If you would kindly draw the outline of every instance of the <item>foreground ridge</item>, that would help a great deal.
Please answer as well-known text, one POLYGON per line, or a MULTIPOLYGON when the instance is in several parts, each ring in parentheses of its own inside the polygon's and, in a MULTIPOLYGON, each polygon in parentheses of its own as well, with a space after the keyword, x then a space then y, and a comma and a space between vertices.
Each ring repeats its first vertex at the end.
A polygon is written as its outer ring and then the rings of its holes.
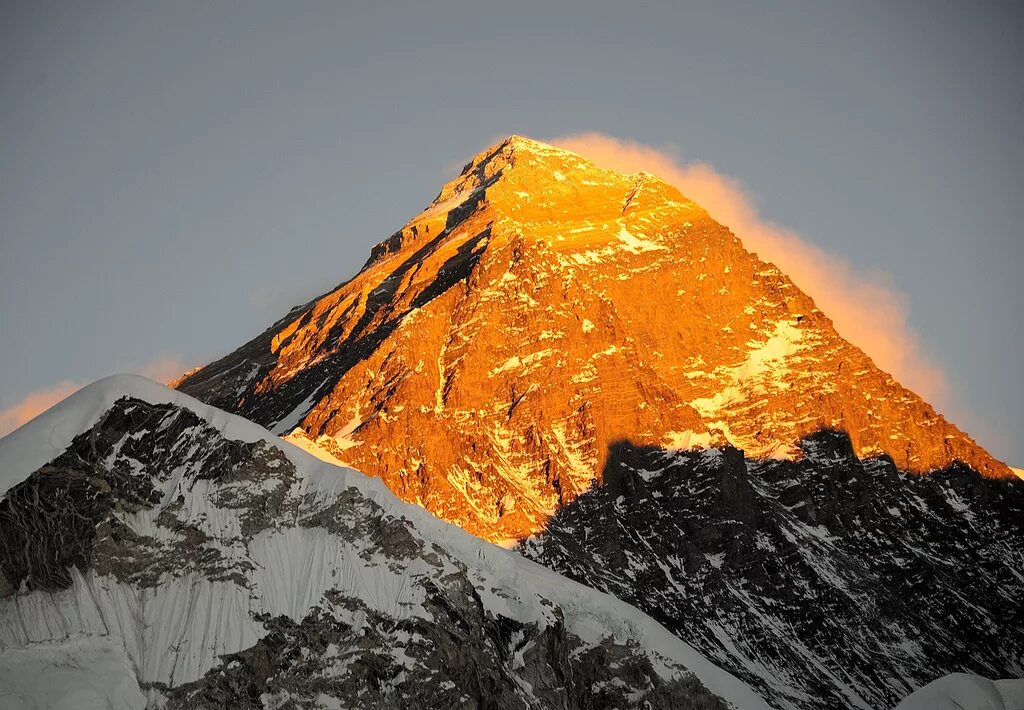
POLYGON ((0 442, 0 681, 4 700, 34 706, 86 701, 117 708, 324 707, 545 707, 768 708, 757 695, 636 609, 436 520, 422 509, 401 503, 376 479, 323 463, 256 426, 141 378, 119 375, 88 387, 0 442))

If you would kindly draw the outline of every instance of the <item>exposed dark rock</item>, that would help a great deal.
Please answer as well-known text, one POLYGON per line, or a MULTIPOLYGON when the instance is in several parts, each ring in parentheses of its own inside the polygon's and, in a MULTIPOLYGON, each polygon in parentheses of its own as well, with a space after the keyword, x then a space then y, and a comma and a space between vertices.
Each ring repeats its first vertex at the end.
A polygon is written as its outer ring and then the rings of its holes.
POLYGON ((179 509, 181 501, 173 497, 162 503, 158 485, 176 472, 187 472, 177 486, 192 486, 198 481, 218 481, 211 497, 216 505, 240 511, 242 536, 247 538, 287 517, 285 498, 294 477, 294 467, 280 450, 263 442, 245 443, 227 439, 189 410, 125 398, 115 404, 91 430, 76 437, 66 452, 8 491, 0 505, 0 570, 8 595, 25 583, 28 589, 59 590, 71 585, 71 567, 83 572, 91 568, 143 587, 155 587, 163 574, 181 574, 191 569, 201 569, 210 579, 233 579, 243 584, 249 563, 226 560, 221 550, 179 509), (119 518, 117 514, 158 509, 156 524, 175 533, 170 542, 139 534, 119 518))
POLYGON ((944 673, 965 670, 991 677, 1011 677, 1021 672, 1024 647, 1024 481, 986 479, 960 465, 924 476, 903 474, 886 457, 858 460, 845 433, 826 430, 804 440, 802 460, 746 461, 736 449, 678 452, 620 442, 610 451, 603 484, 560 511, 545 531, 522 544, 522 553, 564 574, 631 602, 775 701, 809 709, 855 705, 846 688, 873 707, 890 707, 917 685, 944 673))
POLYGON ((254 646, 226 657, 200 680, 166 691, 167 710, 216 710, 228 706, 242 709, 330 707, 325 697, 345 708, 424 710, 443 708, 474 710, 529 710, 536 707, 557 710, 610 710, 614 708, 725 710, 726 705, 690 676, 665 682, 651 669, 650 662, 628 647, 607 641, 595 647, 585 645, 559 624, 545 629, 486 614, 474 600, 473 588, 464 577, 428 589, 428 605, 436 619, 392 619, 368 609, 360 600, 329 591, 324 605, 297 623, 286 617, 262 619, 269 633, 254 646))

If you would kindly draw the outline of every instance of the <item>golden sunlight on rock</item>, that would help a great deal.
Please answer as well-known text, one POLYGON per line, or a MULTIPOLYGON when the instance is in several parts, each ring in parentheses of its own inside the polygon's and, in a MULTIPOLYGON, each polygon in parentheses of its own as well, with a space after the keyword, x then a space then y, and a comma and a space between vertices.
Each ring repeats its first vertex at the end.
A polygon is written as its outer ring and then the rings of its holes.
POLYGON ((988 476, 1011 476, 1009 470, 837 334, 829 318, 780 271, 747 251, 730 231, 667 183, 649 174, 626 175, 597 167, 575 154, 515 135, 478 155, 424 212, 375 248, 365 267, 350 282, 298 309, 242 349, 179 382, 182 391, 260 422, 323 457, 381 477, 399 496, 494 542, 523 537, 540 529, 552 514, 599 480, 611 446, 619 440, 671 449, 733 445, 752 457, 798 457, 800 438, 826 427, 847 430, 859 456, 888 455, 903 469, 922 474, 960 460, 988 476))

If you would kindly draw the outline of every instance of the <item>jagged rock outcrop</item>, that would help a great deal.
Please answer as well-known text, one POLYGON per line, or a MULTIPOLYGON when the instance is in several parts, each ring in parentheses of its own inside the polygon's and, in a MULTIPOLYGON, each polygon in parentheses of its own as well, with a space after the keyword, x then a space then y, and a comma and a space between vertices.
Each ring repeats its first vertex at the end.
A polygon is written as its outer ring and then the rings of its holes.
POLYGON ((128 376, 95 383, 0 442, 0 706, 6 708, 75 707, 133 708, 550 708, 588 710, 602 708, 768 708, 757 695, 636 609, 482 541, 398 500, 379 481, 317 460, 258 427, 148 381, 128 376))
POLYGON ((241 349, 180 379, 176 387, 208 403, 245 416, 320 453, 382 478, 399 496, 488 539, 520 538, 543 529, 548 519, 598 480, 614 441, 675 448, 731 444, 752 457, 798 458, 800 439, 825 427, 845 430, 858 456, 888 455, 901 470, 924 473, 960 462, 989 477, 1010 477, 1009 469, 837 335, 826 315, 782 273, 744 249, 737 237, 665 182, 646 174, 628 176, 598 168, 577 155, 515 136, 478 155, 426 210, 374 249, 364 269, 337 289, 295 310, 241 349))

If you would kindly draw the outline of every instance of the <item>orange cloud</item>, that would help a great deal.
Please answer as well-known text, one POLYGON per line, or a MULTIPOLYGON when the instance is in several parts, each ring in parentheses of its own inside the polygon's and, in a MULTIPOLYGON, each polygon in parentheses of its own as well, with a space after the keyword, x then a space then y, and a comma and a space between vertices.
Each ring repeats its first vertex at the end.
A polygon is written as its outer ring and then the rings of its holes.
POLYGON ((555 139, 554 144, 582 155, 601 166, 627 173, 645 171, 656 175, 676 186, 682 193, 707 210, 716 220, 730 228, 750 251, 781 269, 832 319, 837 331, 845 338, 859 347, 882 369, 937 407, 950 406, 947 380, 939 365, 925 352, 920 338, 909 325, 907 298, 891 286, 891 277, 882 272, 863 274, 854 270, 844 258, 812 244, 792 231, 762 219, 740 180, 719 173, 708 163, 682 163, 673 153, 635 142, 616 139, 599 133, 583 133, 555 139))
POLYGON ((178 355, 169 354, 158 356, 141 366, 130 371, 162 384, 167 384, 179 377, 189 368, 178 355))
POLYGON ((0 436, 4 436, 32 419, 75 392, 87 383, 66 380, 49 387, 37 390, 30 393, 21 400, 10 407, 0 410, 0 436))
MULTIPOLYGON (((81 381, 64 380, 53 385, 35 390, 11 406, 0 410, 0 437, 5 436, 85 386, 89 382, 81 381)), ((161 383, 166 383, 181 375, 187 368, 177 355, 160 355, 139 367, 128 370, 161 383)))

